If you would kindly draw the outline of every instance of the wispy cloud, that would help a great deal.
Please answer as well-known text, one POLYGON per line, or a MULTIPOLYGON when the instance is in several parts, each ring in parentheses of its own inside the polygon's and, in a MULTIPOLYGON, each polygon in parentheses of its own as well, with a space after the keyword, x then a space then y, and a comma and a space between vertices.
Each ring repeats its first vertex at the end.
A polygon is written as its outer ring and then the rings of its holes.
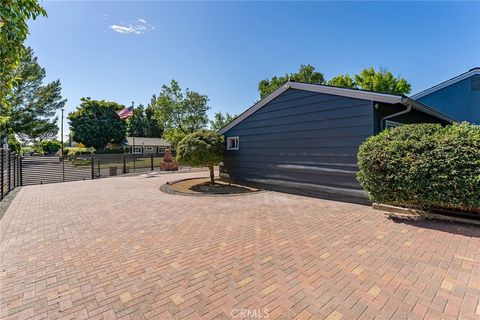
POLYGON ((110 25, 110 29, 114 30, 116 32, 123 34, 141 34, 155 30, 155 28, 144 19, 143 18, 139 18, 134 22, 127 24, 122 23, 118 24, 114 24, 110 25))

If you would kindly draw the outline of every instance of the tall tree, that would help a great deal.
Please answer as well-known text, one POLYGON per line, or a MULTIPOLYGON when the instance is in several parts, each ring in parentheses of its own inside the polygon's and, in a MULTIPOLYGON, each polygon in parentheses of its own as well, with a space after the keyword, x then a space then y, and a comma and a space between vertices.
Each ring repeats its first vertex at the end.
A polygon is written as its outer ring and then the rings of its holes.
POLYGON ((228 113, 225 114, 225 116, 222 112, 218 112, 214 114, 214 119, 210 121, 210 126, 211 130, 216 132, 218 131, 227 125, 237 117, 237 115, 231 115, 228 113))
POLYGON ((60 79, 47 84, 43 84, 46 74, 45 69, 40 66, 31 48, 27 48, 26 52, 21 59, 20 63, 14 71, 14 76, 18 79, 13 88, 13 95, 9 96, 8 100, 11 107, 11 114, 10 129, 25 142, 38 143, 45 139, 49 139, 55 137, 58 132, 57 119, 55 115, 58 110, 64 107, 66 99, 62 99, 60 79))
POLYGON ((145 112, 146 127, 147 129, 146 135, 147 137, 156 138, 160 138, 163 136, 164 128, 163 124, 156 119, 155 114, 155 109, 153 104, 150 104, 146 107, 145 112))
POLYGON ((146 120, 145 115, 144 108, 142 104, 139 105, 139 106, 134 109, 134 116, 130 117, 126 120, 126 126, 127 136, 143 137, 147 137, 146 130, 147 132, 146 124, 146 120))
POLYGON ((380 69, 379 71, 375 71, 374 68, 368 68, 362 70, 359 74, 355 75, 355 82, 358 87, 362 89, 395 94, 408 94, 411 90, 411 86, 409 82, 404 78, 396 77, 390 72, 385 69, 380 69))
POLYGON ((183 92, 177 81, 172 80, 169 86, 163 84, 162 90, 154 103, 155 113, 155 118, 165 126, 164 137, 176 146, 181 139, 187 135, 205 128, 208 124, 208 119, 207 112, 209 108, 208 103, 208 97, 199 93, 187 89, 183 92))
POLYGON ((134 135, 137 137, 142 137, 161 138, 163 134, 163 127, 160 123, 155 117, 155 113, 154 102, 156 98, 155 94, 152 98, 152 102, 145 108, 142 104, 135 108, 134 113, 134 117, 131 117, 126 120, 127 130, 127 135, 130 136, 134 135))
POLYGON ((27 21, 30 19, 36 19, 39 15, 46 16, 46 11, 39 4, 38 0, 25 0, 15 1, 7 0, 1 2, 0 9, 0 102, 1 107, 0 114, 0 126, 4 127, 10 118, 10 113, 11 109, 8 98, 12 96, 13 92, 13 87, 17 81, 14 71, 17 67, 21 58, 25 51, 23 43, 28 34, 28 28, 27 21))
POLYGON ((92 147, 102 152, 109 143, 124 143, 126 130, 124 121, 121 120, 116 112, 124 107, 116 103, 103 100, 92 100, 89 98, 82 98, 77 110, 68 115, 73 140, 83 144, 88 147, 92 147))
MULTIPOLYGON (((406 79, 393 76, 393 74, 385 69, 381 69, 377 71, 373 68, 366 68, 352 78, 349 74, 336 76, 326 82, 327 85, 349 88, 356 88, 387 93, 398 94, 408 94, 411 90, 411 85, 406 79)), ((296 73, 288 74, 282 77, 274 77, 260 81, 258 87, 260 95, 262 99, 274 91, 289 80, 318 84, 325 84, 323 74, 317 72, 313 66, 309 65, 301 65, 300 70, 296 73)))
POLYGON ((348 88, 355 88, 356 86, 355 82, 354 81, 350 76, 351 75, 345 74, 347 75, 341 75, 334 77, 327 82, 328 85, 333 86, 348 88))
POLYGON ((310 83, 318 84, 322 84, 325 82, 324 77, 322 73, 316 71, 312 65, 301 65, 298 72, 279 77, 275 76, 270 79, 266 79, 259 82, 258 89, 262 100, 264 98, 281 86, 287 81, 292 80, 292 81, 310 83))

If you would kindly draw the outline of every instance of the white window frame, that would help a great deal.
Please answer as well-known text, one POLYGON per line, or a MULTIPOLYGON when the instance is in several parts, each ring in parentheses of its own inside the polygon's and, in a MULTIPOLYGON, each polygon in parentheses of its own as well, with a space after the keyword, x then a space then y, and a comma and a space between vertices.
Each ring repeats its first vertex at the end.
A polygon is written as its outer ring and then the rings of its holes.
POLYGON ((239 150, 239 138, 238 136, 235 136, 231 137, 227 137, 227 150, 239 150))
POLYGON ((146 146, 148 147, 145 147, 145 151, 149 152, 153 152, 154 151, 154 147, 150 146, 146 146))
POLYGON ((135 154, 141 154, 143 153, 143 149, 142 146, 137 146, 133 147, 132 145, 132 153, 135 154))
POLYGON ((388 129, 403 125, 405 124, 403 123, 389 120, 385 120, 385 129, 388 129))
POLYGON ((158 153, 165 153, 167 148, 168 147, 158 147, 157 150, 158 153))

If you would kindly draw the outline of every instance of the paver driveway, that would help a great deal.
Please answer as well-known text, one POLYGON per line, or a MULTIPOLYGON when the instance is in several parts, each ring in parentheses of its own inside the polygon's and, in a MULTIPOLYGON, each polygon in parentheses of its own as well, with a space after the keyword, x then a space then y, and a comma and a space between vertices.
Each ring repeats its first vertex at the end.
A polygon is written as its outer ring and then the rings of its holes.
MULTIPOLYGON (((168 179, 181 177, 177 175, 121 177, 100 180, 26 187, 22 189, 1 221, 1 317, 7 319, 103 318, 208 319, 356 319, 480 318, 480 229, 440 222, 400 223, 386 219, 383 214, 368 207, 271 192, 245 196, 200 198, 163 194, 158 187, 168 179)), ((206 173, 194 173, 181 176, 197 176, 206 173)))

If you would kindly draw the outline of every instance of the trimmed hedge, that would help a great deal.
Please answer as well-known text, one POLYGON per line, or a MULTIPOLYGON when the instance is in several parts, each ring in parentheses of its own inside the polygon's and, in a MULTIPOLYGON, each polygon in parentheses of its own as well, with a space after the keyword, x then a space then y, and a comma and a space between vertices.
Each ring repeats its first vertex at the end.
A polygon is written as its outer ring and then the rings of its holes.
POLYGON ((358 160, 359 171, 356 177, 364 189, 369 193, 370 199, 374 202, 396 205, 420 207, 425 209, 434 208, 444 208, 480 211, 480 126, 466 123, 457 123, 443 127, 437 124, 419 124, 405 125, 386 130, 375 136, 369 138, 359 147, 358 160))

